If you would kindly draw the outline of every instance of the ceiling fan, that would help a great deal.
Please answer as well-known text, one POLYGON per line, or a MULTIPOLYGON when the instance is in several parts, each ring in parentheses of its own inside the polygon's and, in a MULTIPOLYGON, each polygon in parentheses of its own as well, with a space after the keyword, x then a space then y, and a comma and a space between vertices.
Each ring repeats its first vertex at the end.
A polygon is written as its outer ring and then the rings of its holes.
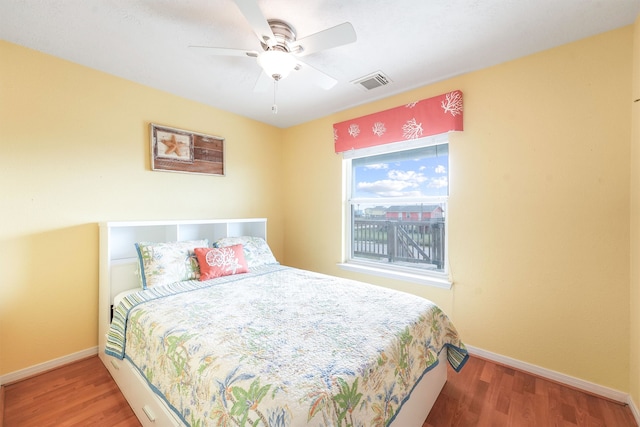
POLYGON ((310 35, 299 39, 293 27, 284 21, 276 19, 266 20, 256 0, 233 0, 236 4, 252 28, 260 43, 262 51, 203 46, 189 46, 195 48, 207 49, 209 53, 216 55, 248 57, 255 58, 264 71, 256 83, 256 90, 266 89, 269 84, 283 79, 293 71, 300 72, 312 82, 324 89, 329 89, 336 84, 337 80, 321 71, 303 62, 299 58, 319 51, 329 49, 351 43, 356 41, 356 34, 352 25, 347 22, 310 35))

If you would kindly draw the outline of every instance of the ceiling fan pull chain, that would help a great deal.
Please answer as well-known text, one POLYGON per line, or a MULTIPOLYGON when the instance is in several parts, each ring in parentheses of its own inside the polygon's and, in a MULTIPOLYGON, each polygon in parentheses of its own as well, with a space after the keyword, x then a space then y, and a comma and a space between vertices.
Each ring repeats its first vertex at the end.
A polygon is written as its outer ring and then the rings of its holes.
POLYGON ((274 94, 273 99, 272 112, 273 114, 277 114, 278 112, 278 110, 276 102, 276 96, 278 81, 278 79, 274 79, 274 94))

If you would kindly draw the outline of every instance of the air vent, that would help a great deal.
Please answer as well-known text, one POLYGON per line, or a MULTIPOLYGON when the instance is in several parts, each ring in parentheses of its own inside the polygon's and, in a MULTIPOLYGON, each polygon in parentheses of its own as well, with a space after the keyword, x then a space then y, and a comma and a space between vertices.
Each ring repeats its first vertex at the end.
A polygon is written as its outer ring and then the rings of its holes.
POLYGON ((378 72, 371 74, 351 82, 356 85, 360 85, 364 90, 371 90, 375 88, 389 84, 391 81, 386 75, 379 71, 378 72))

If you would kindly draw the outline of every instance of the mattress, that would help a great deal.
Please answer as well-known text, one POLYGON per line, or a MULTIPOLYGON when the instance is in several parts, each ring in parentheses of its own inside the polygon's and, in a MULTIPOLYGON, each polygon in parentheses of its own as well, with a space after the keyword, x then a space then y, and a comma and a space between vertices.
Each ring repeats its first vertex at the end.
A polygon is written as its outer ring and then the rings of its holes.
POLYGON ((129 360, 157 393, 186 425, 345 426, 386 426, 391 423, 419 380, 438 363, 438 355, 444 351, 451 366, 458 371, 468 359, 467 351, 449 317, 435 304, 421 297, 377 286, 278 265, 269 265, 254 269, 249 273, 223 277, 207 281, 185 281, 125 295, 115 309, 106 349, 107 354, 129 360))

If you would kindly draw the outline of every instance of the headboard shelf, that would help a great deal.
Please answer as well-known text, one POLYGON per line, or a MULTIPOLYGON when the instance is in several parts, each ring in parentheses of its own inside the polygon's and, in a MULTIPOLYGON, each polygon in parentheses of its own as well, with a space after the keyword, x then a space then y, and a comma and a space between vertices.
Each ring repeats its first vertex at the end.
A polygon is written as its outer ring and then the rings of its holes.
POLYGON ((253 236, 267 239, 267 218, 249 218, 247 219, 177 220, 163 221, 129 221, 103 222, 99 224, 100 238, 99 257, 100 270, 99 277, 99 351, 103 353, 111 317, 111 305, 115 296, 121 292, 140 287, 138 271, 138 262, 135 242, 166 242, 203 239, 208 239, 211 245, 217 240, 224 237, 253 236))

